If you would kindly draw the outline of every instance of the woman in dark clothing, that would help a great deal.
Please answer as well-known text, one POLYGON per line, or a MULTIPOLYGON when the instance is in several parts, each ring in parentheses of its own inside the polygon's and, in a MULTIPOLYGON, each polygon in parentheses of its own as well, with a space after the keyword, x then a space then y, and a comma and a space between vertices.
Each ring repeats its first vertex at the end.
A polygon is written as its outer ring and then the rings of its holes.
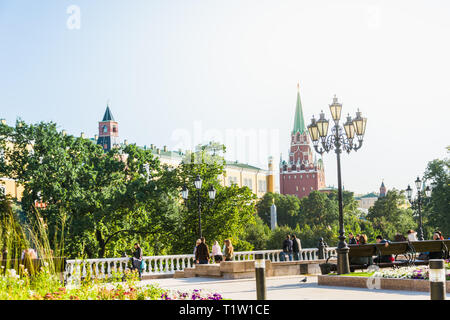
POLYGON ((142 249, 138 243, 135 243, 134 246, 135 251, 133 252, 132 263, 132 270, 133 270, 137 269, 139 274, 140 279, 142 278, 141 271, 141 266, 143 255, 142 249))

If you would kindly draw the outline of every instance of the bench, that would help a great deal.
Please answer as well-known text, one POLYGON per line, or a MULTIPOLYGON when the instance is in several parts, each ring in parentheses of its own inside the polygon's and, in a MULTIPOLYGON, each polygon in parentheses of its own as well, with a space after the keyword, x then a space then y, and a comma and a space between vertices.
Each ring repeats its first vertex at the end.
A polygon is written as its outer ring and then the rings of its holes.
MULTIPOLYGON (((416 255, 421 252, 440 252, 442 258, 447 259, 449 254, 450 240, 427 240, 425 241, 416 241, 410 242, 406 241, 402 242, 392 242, 386 246, 386 244, 349 245, 350 250, 349 253, 349 259, 352 257, 371 257, 376 256, 380 258, 382 256, 395 256, 394 261, 390 262, 381 262, 375 263, 379 268, 396 267, 415 265, 427 265, 429 260, 418 260, 416 255), (399 257, 403 257, 403 259, 399 259, 399 257)), ((350 267, 352 272, 356 269, 366 269, 369 265, 363 265, 351 264, 350 267)), ((378 259, 379 262, 382 259, 378 259)))
MULTIPOLYGON (((376 262, 365 264, 350 264, 350 271, 353 272, 358 269, 362 270, 366 269, 371 265, 375 265, 381 268, 396 267, 416 265, 428 265, 428 260, 418 260, 416 256, 418 253, 425 252, 439 252, 442 259, 448 259, 449 257, 450 240, 426 240, 424 241, 416 241, 392 242, 386 246, 386 244, 378 244, 348 245, 349 249, 349 259, 357 257, 374 257, 389 256, 393 255, 395 257, 393 262, 376 262), (398 259, 402 257, 404 259, 398 259)), ((330 271, 337 271, 337 265, 331 265, 330 271)))

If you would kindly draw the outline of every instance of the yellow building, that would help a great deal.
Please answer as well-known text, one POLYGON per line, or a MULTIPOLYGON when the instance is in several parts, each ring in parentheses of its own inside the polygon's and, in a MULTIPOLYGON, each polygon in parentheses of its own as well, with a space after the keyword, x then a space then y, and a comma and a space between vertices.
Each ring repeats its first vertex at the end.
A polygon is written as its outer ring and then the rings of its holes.
MULTIPOLYGON (((225 167, 225 174, 220 176, 219 178, 221 182, 222 186, 230 186, 235 183, 239 187, 247 186, 257 197, 261 197, 268 192, 274 192, 273 160, 270 156, 268 164, 268 170, 263 169, 243 163, 227 161, 225 167)), ((151 144, 150 149, 155 156, 158 157, 161 163, 174 167, 179 166, 185 154, 180 151, 168 151, 167 147, 165 146, 161 149, 151 144)))
MULTIPOLYGON (((8 177, 1 177, 0 175, 0 194, 1 194, 17 199, 19 202, 22 198, 22 197, 24 189, 22 186, 17 183, 17 181, 8 177)), ((5 159, 5 150, 1 149, 0 150, 0 158, 3 162, 5 159)), ((8 149, 13 147, 13 146, 12 142, 6 141, 6 146, 4 146, 8 149)), ((0 125, 6 125, 6 121, 2 118, 0 125)), ((8 161, 7 158, 6 161, 8 161)), ((31 145, 30 148, 31 150, 31 145)))

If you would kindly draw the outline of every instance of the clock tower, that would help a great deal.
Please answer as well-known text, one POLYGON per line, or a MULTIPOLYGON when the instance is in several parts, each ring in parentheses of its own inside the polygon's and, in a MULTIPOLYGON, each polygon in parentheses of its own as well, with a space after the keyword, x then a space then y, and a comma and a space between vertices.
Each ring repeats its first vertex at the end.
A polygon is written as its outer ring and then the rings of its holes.
POLYGON ((115 121, 113 116, 109 107, 109 102, 108 104, 102 121, 99 122, 99 133, 98 137, 97 144, 101 145, 104 151, 108 151, 115 147, 119 143, 118 138, 118 123, 115 121))

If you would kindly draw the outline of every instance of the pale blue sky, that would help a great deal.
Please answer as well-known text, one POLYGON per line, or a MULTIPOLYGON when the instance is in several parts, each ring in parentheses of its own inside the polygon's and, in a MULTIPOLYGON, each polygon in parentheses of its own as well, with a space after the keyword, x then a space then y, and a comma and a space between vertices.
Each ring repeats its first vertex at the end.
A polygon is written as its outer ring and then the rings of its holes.
MULTIPOLYGON (((286 159, 295 110, 296 85, 299 80, 306 124, 323 109, 329 118, 328 105, 336 93, 343 105, 343 114, 354 113, 358 107, 369 120, 363 149, 343 157, 342 166, 345 189, 360 192, 377 191, 383 178, 387 187, 404 188, 423 172, 428 161, 446 156, 445 146, 449 145, 450 63, 450 6, 447 1, 358 1, 168 0, 57 0, 0 0, 0 117, 12 124, 18 116, 28 122, 54 121, 73 135, 94 135, 109 98, 114 117, 119 120, 120 138, 143 145, 168 145, 171 150, 180 147, 179 133, 189 133, 193 145, 197 129, 204 137, 214 129, 225 137, 227 130, 236 133, 240 129, 252 129, 277 138, 269 144, 259 138, 256 153, 235 145, 240 142, 227 140, 232 159, 264 167, 268 156, 273 155, 277 164, 281 151, 286 159), (69 5, 77 5, 81 11, 81 29, 71 30, 67 26, 69 5)), ((326 184, 336 185, 336 158, 334 154, 325 154, 326 184)))

